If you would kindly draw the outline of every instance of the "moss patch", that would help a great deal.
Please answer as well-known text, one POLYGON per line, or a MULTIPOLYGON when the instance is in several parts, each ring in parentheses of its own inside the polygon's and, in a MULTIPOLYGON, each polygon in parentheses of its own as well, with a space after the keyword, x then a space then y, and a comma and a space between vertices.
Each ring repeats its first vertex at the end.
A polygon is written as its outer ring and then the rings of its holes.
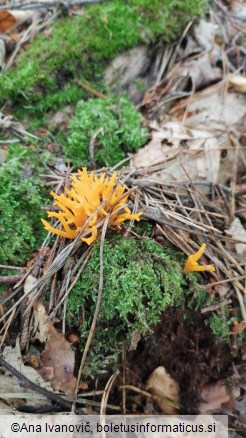
POLYGON ((22 265, 30 256, 32 252, 38 248, 46 234, 40 222, 40 217, 42 216, 41 207, 47 202, 45 199, 45 191, 36 175, 36 168, 39 167, 41 162, 45 162, 45 157, 43 153, 40 157, 26 147, 18 145, 10 149, 8 160, 0 167, 0 205, 4 206, 0 216, 0 264, 13 264, 22 265))
POLYGON ((3 74, 0 80, 0 105, 4 104, 10 98, 15 106, 21 106, 34 112, 57 108, 68 103, 75 102, 86 94, 83 90, 74 84, 74 79, 82 79, 98 85, 101 81, 104 67, 116 54, 141 42, 150 42, 160 35, 164 36, 167 41, 174 38, 192 17, 201 15, 208 0, 168 0, 164 2, 160 0, 151 1, 145 0, 130 0, 126 3, 119 0, 115 0, 97 5, 87 6, 83 15, 66 17, 57 21, 52 28, 52 33, 50 37, 46 37, 44 33, 39 34, 26 50, 21 52, 17 60, 16 68, 3 74))
MULTIPOLYGON (((187 287, 187 279, 183 276, 182 267, 183 263, 182 255, 172 250, 164 250, 162 246, 146 236, 139 240, 119 235, 112 234, 107 237, 104 248, 104 279, 103 296, 97 326, 89 353, 89 357, 85 371, 90 376, 103 372, 110 364, 115 366, 119 352, 134 332, 144 334, 150 331, 151 327, 159 321, 162 313, 167 307, 180 305, 185 302, 184 291, 187 287)), ((94 313, 98 293, 99 273, 99 251, 100 245, 98 241, 94 246, 93 253, 80 278, 71 292, 68 299, 68 313, 70 322, 80 329, 83 348, 87 338, 94 313), (82 316, 83 308, 84 322, 78 323, 82 316)), ((193 279, 189 284, 189 291, 194 292, 195 283, 193 279)))
POLYGON ((122 97, 117 100, 115 99, 90 99, 87 101, 80 101, 77 106, 75 114, 71 120, 67 137, 67 142, 64 146, 66 156, 71 159, 74 166, 78 167, 85 166, 90 167, 89 152, 89 147, 92 136, 97 133, 94 150, 94 158, 98 168, 106 165, 113 166, 125 157, 126 152, 135 152, 147 141, 147 131, 141 127, 141 115, 126 97, 122 97))

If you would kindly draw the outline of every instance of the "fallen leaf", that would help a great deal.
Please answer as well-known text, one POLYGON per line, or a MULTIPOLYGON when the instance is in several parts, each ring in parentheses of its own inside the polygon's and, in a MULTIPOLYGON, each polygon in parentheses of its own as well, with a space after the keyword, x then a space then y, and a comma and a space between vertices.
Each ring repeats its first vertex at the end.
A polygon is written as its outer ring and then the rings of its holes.
POLYGON ((155 369, 148 379, 146 383, 146 387, 150 392, 159 397, 156 401, 157 404, 163 413, 170 415, 174 415, 178 412, 177 406, 180 401, 180 391, 178 383, 173 379, 171 377, 163 366, 159 366, 159 367, 155 369), (167 398, 174 402, 174 405, 173 405, 164 399, 167 398))
POLYGON ((246 79, 244 76, 238 75, 229 75, 228 78, 229 84, 233 87, 235 91, 245 94, 246 92, 246 79))
POLYGON ((219 35, 220 33, 220 28, 215 22, 202 19, 203 20, 200 20, 198 24, 194 26, 194 36, 200 47, 203 51, 210 52, 215 49, 215 46, 219 52, 220 51, 220 47, 215 44, 215 37, 219 35))
POLYGON ((239 421, 240 421, 245 424, 246 422, 246 391, 240 401, 236 400, 235 403, 235 408, 239 413, 239 421))
POLYGON ((136 153, 132 159, 133 165, 138 168, 152 166, 161 163, 166 164, 163 170, 152 174, 153 179, 157 178, 167 182, 188 180, 188 176, 192 179, 205 179, 217 183, 220 166, 220 154, 219 145, 217 140, 210 130, 200 129, 191 129, 185 126, 179 121, 165 123, 158 131, 152 132, 152 139, 147 145, 136 153))
MULTIPOLYGON (((20 381, 7 371, 5 371, 0 373, 0 378, 1 398, 6 400, 18 409, 19 407, 27 405, 29 400, 30 400, 33 408, 37 408, 43 405, 48 403, 47 399, 38 393, 33 394, 33 391, 20 386, 20 381)), ((51 386, 49 382, 45 382, 44 380, 37 370, 30 366, 26 366, 23 362, 19 342, 19 337, 16 341, 16 345, 14 348, 6 346, 2 353, 2 357, 13 367, 32 382, 47 390, 52 392, 51 386)))
POLYGON ((227 393, 225 385, 223 381, 219 381, 215 383, 209 383, 205 384, 201 391, 200 396, 201 400, 199 404, 198 408, 201 413, 205 413, 207 412, 214 411, 222 409, 222 405, 229 402, 231 399, 229 394, 227 393))
POLYGON ((245 330, 246 328, 246 322, 243 322, 243 321, 239 323, 238 321, 234 320, 232 324, 232 326, 231 331, 234 335, 239 334, 245 330))
MULTIPOLYGON (((232 236, 233 239, 244 241, 246 242, 246 231, 239 218, 236 217, 231 224, 229 229, 225 231, 228 235, 232 236)), ((246 255, 246 243, 236 243, 235 246, 237 254, 241 257, 242 257, 246 255)))
POLYGON ((12 13, 8 12, 9 11, 0 10, 0 33, 4 33, 10 29, 15 25, 16 21, 16 20, 12 13))
POLYGON ((129 351, 135 351, 139 342, 141 339, 141 334, 139 332, 135 331, 135 333, 134 331, 131 337, 131 341, 129 349, 129 351))
POLYGON ((25 281, 24 286, 24 293, 27 294, 28 294, 29 291, 31 291, 31 289, 35 286, 37 282, 37 278, 31 275, 28 275, 25 281))
POLYGON ((210 83, 217 82, 222 79, 222 72, 220 68, 214 67, 211 64, 211 56, 207 53, 197 59, 189 60, 183 63, 179 70, 178 74, 182 76, 186 76, 186 77, 191 79, 194 91, 209 85, 210 83))
POLYGON ((233 127, 231 126, 239 122, 246 115, 245 96, 232 92, 225 93, 224 87, 216 85, 214 85, 195 95, 189 105, 189 114, 186 120, 186 125, 197 127, 198 126, 209 126, 210 128, 217 128, 221 130, 222 126, 233 127))
POLYGON ((51 321, 46 322, 48 316, 47 315, 44 307, 41 303, 37 303, 34 310, 37 329, 36 338, 45 343, 45 347, 42 353, 42 365, 38 370, 39 372, 46 381, 50 381, 52 388, 56 390, 61 389, 68 397, 73 397, 74 395, 76 384, 76 379, 74 375, 75 358, 75 354, 71 347, 70 343, 65 339, 64 335, 56 330, 51 321))
POLYGON ((137 77, 145 72, 148 67, 150 62, 149 51, 147 46, 138 46, 129 50, 124 53, 117 56, 107 68, 105 74, 105 80, 107 85, 111 85, 117 81, 117 84, 120 80, 121 86, 125 86, 129 84, 137 77))

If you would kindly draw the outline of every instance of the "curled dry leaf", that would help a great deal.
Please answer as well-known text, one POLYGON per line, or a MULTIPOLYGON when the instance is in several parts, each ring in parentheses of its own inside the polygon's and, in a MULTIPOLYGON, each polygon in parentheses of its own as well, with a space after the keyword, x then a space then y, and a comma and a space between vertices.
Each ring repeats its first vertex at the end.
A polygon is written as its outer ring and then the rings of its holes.
POLYGON ((71 347, 70 343, 65 338, 62 333, 59 333, 54 327, 51 321, 46 322, 47 316, 44 306, 40 303, 35 304, 35 318, 38 329, 38 332, 36 336, 41 342, 45 342, 45 348, 42 354, 42 365, 38 370, 41 375, 46 381, 50 381, 52 388, 56 390, 61 389, 68 397, 73 397, 74 395, 76 384, 76 379, 74 376, 75 354, 71 347))
POLYGON ((230 395, 227 393, 225 385, 223 381, 219 381, 215 383, 209 383, 205 384, 200 393, 201 400, 199 404, 198 408, 201 413, 205 413, 222 409, 223 405, 231 401, 230 395))
POLYGON ((159 366, 159 367, 155 369, 148 379, 146 384, 146 388, 152 393, 156 396, 160 397, 156 401, 159 407, 164 414, 173 415, 177 414, 177 405, 179 405, 180 399, 180 391, 178 383, 173 379, 171 377, 163 366, 159 366))

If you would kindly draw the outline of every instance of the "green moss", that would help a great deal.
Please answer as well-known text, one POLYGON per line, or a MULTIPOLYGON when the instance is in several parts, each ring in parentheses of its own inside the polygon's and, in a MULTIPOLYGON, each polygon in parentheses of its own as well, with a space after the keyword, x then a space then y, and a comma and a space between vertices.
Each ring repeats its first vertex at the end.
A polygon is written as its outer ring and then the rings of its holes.
POLYGON ((104 65, 119 52, 132 47, 140 42, 149 42, 161 35, 168 41, 178 35, 190 19, 203 13, 207 0, 168 0, 164 2, 160 0, 151 1, 145 0, 130 0, 126 2, 119 0, 114 0, 103 4, 87 6, 83 15, 66 17, 59 20, 53 25, 51 36, 47 37, 44 33, 39 34, 26 50, 21 52, 18 57, 16 67, 4 73, 0 79, 0 105, 4 104, 7 99, 11 99, 14 105, 24 107, 34 112, 57 108, 65 104, 73 102, 83 97, 84 93, 82 89, 73 83, 74 79, 82 79, 100 87, 104 65))
MULTIPOLYGON (((104 263, 104 279, 103 294, 97 326, 90 350, 86 373, 90 375, 104 370, 110 363, 115 365, 118 354, 122 347, 131 336, 133 332, 146 333, 159 321, 161 313, 170 305, 180 305, 184 300, 184 290, 186 283, 182 270, 182 262, 180 263, 178 251, 173 256, 159 244, 147 237, 140 239, 131 238, 111 233, 105 242, 103 257, 104 263)), ((79 280, 71 292, 68 299, 68 313, 70 322, 76 326, 81 319, 83 307, 84 323, 80 325, 81 336, 83 348, 87 338, 94 313, 98 293, 99 273, 99 251, 100 245, 98 241, 94 246, 92 255, 85 268, 79 280)))
POLYGON ((26 147, 15 145, 10 151, 8 159, 0 168, 0 179, 1 183, 0 190, 0 205, 5 207, 1 210, 0 221, 0 264, 13 264, 22 265, 30 256, 32 252, 38 248, 46 234, 40 223, 41 211, 41 206, 45 204, 45 192, 36 176, 36 166, 40 166, 40 162, 45 161, 45 155, 39 156, 32 152, 26 147))
POLYGON ((141 127, 141 115, 126 97, 122 97, 117 100, 113 99, 90 99, 87 101, 80 101, 77 106, 75 114, 70 123, 67 138, 67 142, 64 146, 66 156, 72 160, 73 165, 77 167, 85 166, 90 167, 89 154, 89 147, 92 136, 97 133, 94 151, 94 158, 96 163, 99 167, 107 165, 112 166, 116 164, 126 156, 126 152, 134 152, 140 148, 147 140, 147 131, 141 127))
POLYGON ((213 312, 210 317, 208 321, 210 327, 214 335, 218 338, 225 340, 229 340, 230 336, 230 328, 232 321, 237 318, 230 318, 229 315, 229 311, 227 306, 224 306, 219 313, 213 312))

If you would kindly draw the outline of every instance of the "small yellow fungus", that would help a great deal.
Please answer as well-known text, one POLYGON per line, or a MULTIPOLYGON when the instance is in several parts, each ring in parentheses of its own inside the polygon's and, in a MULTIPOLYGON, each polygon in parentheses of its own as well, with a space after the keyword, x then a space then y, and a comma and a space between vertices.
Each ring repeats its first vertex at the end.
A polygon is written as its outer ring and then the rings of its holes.
POLYGON ((90 232, 90 237, 81 239, 89 245, 96 240, 98 232, 97 229, 97 224, 110 214, 108 226, 116 230, 124 220, 135 220, 139 221, 142 213, 132 214, 126 204, 129 194, 124 196, 126 186, 117 183, 117 175, 115 171, 110 179, 104 172, 98 177, 92 172, 88 174, 87 169, 78 170, 79 176, 72 175, 72 186, 70 190, 66 188, 66 194, 58 195, 52 191, 51 194, 55 200, 54 204, 60 208, 60 212, 48 212, 48 217, 53 217, 58 219, 62 225, 62 229, 57 229, 52 226, 46 221, 41 219, 46 230, 65 238, 74 239, 91 216, 91 220, 84 228, 84 232, 90 232))
POLYGON ((194 254, 189 256, 187 261, 184 267, 184 271, 186 272, 203 271, 215 271, 215 267, 212 265, 199 265, 198 262, 199 259, 202 255, 205 250, 207 244, 203 243, 198 251, 194 254))

